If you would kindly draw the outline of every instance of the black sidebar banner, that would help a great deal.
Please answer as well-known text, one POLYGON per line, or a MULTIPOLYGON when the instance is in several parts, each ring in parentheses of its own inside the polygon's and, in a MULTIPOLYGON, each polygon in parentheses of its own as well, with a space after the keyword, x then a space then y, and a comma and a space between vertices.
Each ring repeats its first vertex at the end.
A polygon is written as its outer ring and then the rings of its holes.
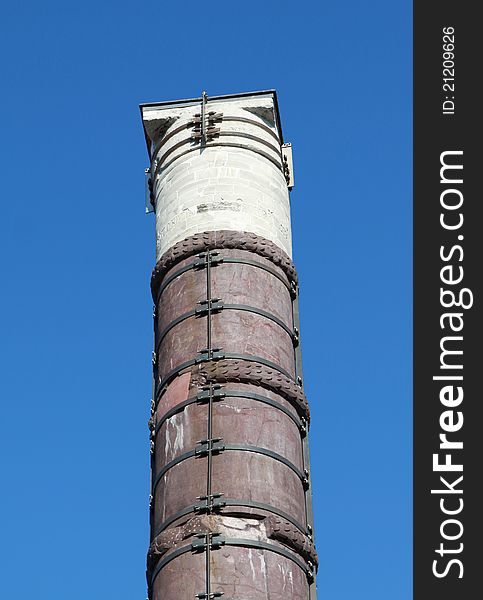
POLYGON ((483 545, 482 524, 483 502, 483 421, 479 418, 483 401, 480 379, 483 374, 483 344, 481 279, 483 272, 483 171, 482 157, 483 131, 480 114, 483 109, 482 63, 483 26, 477 15, 478 3, 415 0, 414 6, 414 600, 465 600, 483 596, 483 545))

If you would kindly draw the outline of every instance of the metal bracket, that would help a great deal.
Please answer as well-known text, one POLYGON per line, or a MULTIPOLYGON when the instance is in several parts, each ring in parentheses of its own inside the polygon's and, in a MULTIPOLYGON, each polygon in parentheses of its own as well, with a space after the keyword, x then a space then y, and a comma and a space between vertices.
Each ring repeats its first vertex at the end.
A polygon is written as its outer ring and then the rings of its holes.
POLYGON ((197 394, 196 399, 199 402, 207 402, 211 399, 211 400, 216 401, 223 399, 226 395, 224 391, 222 391, 222 386, 219 384, 213 384, 210 389, 210 386, 203 386, 202 391, 197 394))
POLYGON ((304 475, 302 481, 304 488, 307 491, 309 489, 310 483, 310 479, 309 472, 305 467, 303 471, 304 475))
POLYGON ((219 492, 208 495, 197 496, 198 500, 204 501, 204 504, 194 506, 194 511, 201 513, 205 512, 210 513, 216 510, 218 510, 226 506, 226 502, 220 499, 223 495, 223 493, 217 493, 219 492))
POLYGON ((198 441, 197 443, 200 447, 195 449, 195 457, 202 457, 206 456, 210 453, 213 454, 217 454, 225 450, 225 446, 218 443, 224 438, 220 437, 213 437, 215 438, 206 439, 198 441))
POLYGON ((215 123, 222 122, 222 113, 217 113, 213 111, 206 113, 206 108, 208 97, 205 91, 203 90, 201 100, 201 113, 195 114, 191 122, 194 126, 194 130, 191 136, 191 140, 195 143, 200 142, 202 147, 220 133, 220 128, 215 127, 215 123))
POLYGON ((196 534, 200 539, 192 543, 191 544, 191 549, 196 552, 203 551, 208 548, 213 549, 218 549, 225 544, 225 539, 218 533, 208 533, 204 534, 196 534))
POLYGON ((196 302, 201 306, 195 309, 195 316, 197 317, 204 316, 210 312, 218 312, 223 309, 223 301, 219 298, 214 298, 209 300, 207 299, 196 302))
POLYGON ((212 360, 219 360, 225 358, 225 354, 221 352, 222 348, 214 348, 210 349, 204 348, 197 353, 200 355, 195 358, 195 364, 212 360))
POLYGON ((281 148, 281 151, 283 163, 283 170, 285 178, 287 183, 287 187, 291 190, 294 185, 293 165, 292 150, 292 143, 284 143, 281 148))
MULTIPOLYGON (((216 122, 221 122, 223 119, 223 113, 217 113, 213 111, 208 112, 206 117, 209 124, 212 125, 216 122)), ((198 112, 188 123, 195 126, 201 124, 201 116, 198 112)))
POLYGON ((221 122, 223 119, 223 113, 220 112, 210 111, 207 115, 208 124, 211 126, 216 122, 221 122))
MULTIPOLYGON (((203 269, 207 267, 207 263, 208 253, 204 252, 197 255, 199 260, 194 262, 193 268, 198 269, 203 269)), ((217 256, 220 254, 216 251, 209 251, 210 265, 215 266, 223 261, 223 257, 217 256)))
MULTIPOLYGON (((208 126, 205 131, 206 141, 211 141, 215 136, 219 135, 220 131, 220 128, 214 127, 210 127, 208 126)), ((203 135, 200 129, 195 129, 193 133, 191 135, 191 139, 196 142, 200 141, 201 140, 203 135)))
POLYGON ((146 214, 154 212, 155 208, 155 200, 153 192, 153 184, 151 176, 151 170, 149 167, 145 169, 145 210, 146 214))
POLYGON ((196 598, 201 599, 208 600, 221 597, 224 592, 211 592, 211 551, 219 548, 225 544, 225 539, 218 533, 210 533, 198 534, 200 540, 196 541, 191 544, 191 550, 195 552, 206 551, 205 564, 205 572, 206 584, 205 591, 196 594, 196 598))

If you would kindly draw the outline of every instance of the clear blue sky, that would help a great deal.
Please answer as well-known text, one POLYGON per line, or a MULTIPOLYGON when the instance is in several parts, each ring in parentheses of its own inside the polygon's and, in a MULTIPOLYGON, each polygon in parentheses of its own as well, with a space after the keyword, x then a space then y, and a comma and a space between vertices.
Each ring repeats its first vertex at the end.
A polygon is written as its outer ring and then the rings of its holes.
POLYGON ((148 164, 137 103, 197 96, 205 88, 210 95, 277 88, 285 137, 294 144, 296 186, 292 194, 295 259, 301 278, 302 340, 306 388, 312 408, 311 454, 318 550, 320 600, 399 600, 411 598, 411 3, 407 0, 287 2, 281 1, 210 2, 38 1, 2 3, 0 30, 1 82, 1 184, 0 251, 2 290, 0 297, 1 416, 0 420, 1 500, 0 596, 18 600, 144 600, 149 488, 148 431, 152 336, 149 278, 154 262, 154 218, 144 215, 144 167, 148 164))

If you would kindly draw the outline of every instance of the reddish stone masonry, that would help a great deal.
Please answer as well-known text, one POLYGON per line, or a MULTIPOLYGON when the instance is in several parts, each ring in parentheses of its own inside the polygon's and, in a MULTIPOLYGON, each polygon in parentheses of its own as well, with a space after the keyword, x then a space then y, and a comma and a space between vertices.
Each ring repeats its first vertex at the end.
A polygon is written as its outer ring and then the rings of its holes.
POLYGON ((155 394, 150 422, 152 457, 152 486, 150 512, 151 534, 147 573, 149 597, 155 600, 167 598, 181 600, 222 597, 226 600, 307 600, 313 597, 312 583, 318 562, 313 540, 311 500, 307 437, 310 410, 302 387, 297 306, 297 276, 292 261, 274 243, 247 232, 218 231, 199 234, 174 245, 158 262, 153 273, 155 348, 153 355, 155 394))

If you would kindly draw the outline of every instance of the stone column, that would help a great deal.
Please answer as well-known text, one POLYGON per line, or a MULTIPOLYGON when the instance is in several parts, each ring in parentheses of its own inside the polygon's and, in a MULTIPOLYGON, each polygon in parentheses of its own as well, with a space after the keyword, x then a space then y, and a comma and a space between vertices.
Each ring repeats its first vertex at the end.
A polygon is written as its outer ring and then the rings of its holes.
POLYGON ((141 105, 141 111, 151 161, 150 178, 151 201, 156 215, 157 262, 153 274, 155 349, 153 354, 154 394, 150 424, 152 445, 151 539, 147 572, 150 599, 190 600, 222 597, 226 600, 307 600, 315 596, 314 574, 318 563, 313 542, 307 435, 309 412, 302 385, 297 310, 298 281, 291 257, 291 235, 288 185, 291 175, 281 149, 283 142, 275 91, 236 95, 141 105))

